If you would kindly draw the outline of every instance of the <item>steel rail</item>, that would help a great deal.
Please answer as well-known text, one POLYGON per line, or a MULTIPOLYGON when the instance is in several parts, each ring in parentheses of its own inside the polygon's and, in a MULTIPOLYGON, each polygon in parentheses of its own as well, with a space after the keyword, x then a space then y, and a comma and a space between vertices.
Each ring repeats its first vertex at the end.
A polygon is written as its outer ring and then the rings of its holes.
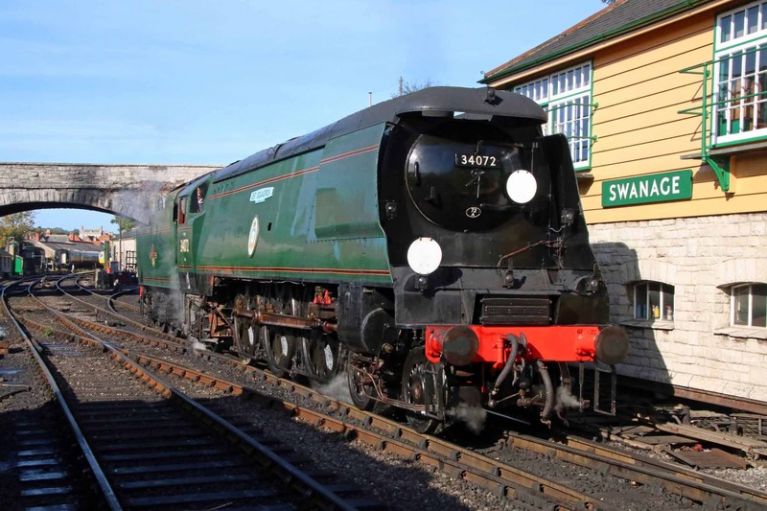
MULTIPOLYGON (((81 290, 93 296, 101 298, 107 302, 107 306, 114 314, 119 314, 113 303, 118 297, 136 290, 135 287, 125 290, 115 292, 108 296, 101 295, 96 293, 92 290, 82 285, 80 281, 87 276, 82 274, 77 274, 77 279, 74 284, 81 290)), ((125 303, 122 305, 137 313, 140 313, 140 307, 130 304, 125 303)))
MULTIPOLYGON (((118 291, 111 295, 107 299, 107 304, 110 310, 115 313, 119 314, 114 304, 116 303, 119 297, 135 291, 137 288, 132 288, 130 289, 118 291)), ((137 313, 141 313, 141 308, 135 305, 127 303, 122 303, 121 306, 126 307, 131 310, 137 313)))
MULTIPOLYGON (((188 348, 185 344, 162 339, 139 335, 129 331, 107 326, 103 324, 87 320, 82 318, 70 317, 70 321, 87 330, 94 331, 103 334, 149 346, 163 348, 182 353, 188 352, 188 348)), ((38 332, 45 334, 50 326, 31 319, 23 315, 23 323, 38 332)), ((47 309, 41 307, 40 311, 47 310, 47 309)), ((63 332, 58 333, 63 334, 63 332)))
MULTIPOLYGON (((19 281, 2 288, 0 292, 0 298, 5 316, 14 326, 29 347, 54 396, 55 400, 58 404, 69 425, 95 479, 109 509, 113 511, 119 511, 123 509, 114 491, 81 429, 58 384, 44 359, 40 354, 43 348, 28 335, 11 310, 7 303, 7 290, 23 282, 19 281)), ((31 287, 37 281, 32 281, 31 287)))
MULTIPOLYGON (((297 384, 290 391, 310 397, 319 403, 322 398, 328 401, 328 407, 341 416, 337 417, 287 401, 264 395, 246 386, 174 362, 143 354, 137 354, 134 359, 140 364, 209 387, 214 387, 225 392, 267 402, 318 428, 359 440, 373 448, 440 469, 453 477, 465 480, 507 498, 518 498, 523 502, 541 505, 537 500, 541 497, 547 500, 547 507, 553 501, 559 504, 558 509, 601 509, 597 499, 566 486, 516 468, 477 453, 463 449, 456 453, 457 446, 421 434, 400 424, 331 399, 297 384)), ((274 377, 267 373, 262 373, 267 377, 274 377)))
MULTIPOLYGON (((592 469, 597 466, 617 477, 646 484, 660 484, 667 490, 705 505, 723 503, 740 505, 745 509, 764 509, 767 505, 767 493, 725 481, 682 467, 638 455, 630 454, 570 436, 562 444, 519 434, 511 434, 508 445, 555 457, 574 464, 592 469)), ((244 366, 234 358, 210 352, 196 352, 199 356, 219 359, 253 373, 254 377, 298 395, 319 402, 325 402, 332 408, 354 420, 368 423, 372 427, 389 433, 389 437, 425 447, 435 453, 448 453, 449 457, 467 460, 484 469, 497 472, 502 468, 493 466, 496 461, 437 438, 422 435, 398 423, 370 413, 359 410, 339 401, 327 397, 292 381, 283 379, 251 366, 244 366)), ((238 388, 237 392, 246 392, 245 388, 231 382, 215 382, 215 378, 200 371, 188 368, 182 368, 169 362, 156 359, 152 363, 162 370, 193 380, 200 379, 223 390, 238 388)), ((314 416, 312 411, 284 401, 282 406, 310 422, 330 425, 333 421, 325 417, 314 416)), ((151 357, 143 355, 143 360, 148 361, 151 357)))
POLYGON ((767 507, 767 494, 759 491, 698 473, 689 469, 638 455, 622 452, 569 436, 563 444, 516 433, 510 433, 507 439, 507 445, 557 458, 576 465, 599 470, 624 479, 645 484, 659 484, 669 491, 694 501, 705 506, 725 506, 725 508, 762 510, 767 507))
POLYGON ((713 485, 732 492, 749 500, 753 500, 752 504, 758 504, 767 508, 767 493, 731 482, 722 480, 700 472, 668 463, 664 461, 645 456, 632 454, 630 455, 623 451, 581 438, 569 435, 562 440, 566 446, 578 452, 592 453, 602 457, 613 458, 629 465, 646 468, 652 471, 663 472, 680 476, 702 484, 713 485))
POLYGON ((82 329, 60 312, 47 306, 38 298, 31 294, 30 286, 30 296, 36 300, 55 316, 58 321, 77 333, 78 338, 89 338, 98 343, 105 352, 116 362, 120 364, 163 396, 173 400, 202 418, 205 425, 217 431, 223 430, 237 445, 264 465, 277 470, 292 487, 322 509, 352 511, 358 508, 347 501, 303 471, 286 460, 260 441, 245 433, 215 413, 184 394, 134 361, 125 351, 87 331, 82 329))
POLYGON ((167 340, 162 337, 150 337, 149 334, 140 335, 133 332, 112 327, 99 323, 81 318, 71 317, 70 320, 77 325, 88 330, 103 334, 107 334, 114 337, 154 347, 160 347, 183 353, 188 351, 188 346, 184 343, 176 341, 167 340))
MULTIPOLYGON (((702 475, 690 470, 669 465, 662 471, 655 473, 658 469, 646 465, 640 460, 619 451, 609 451, 605 447, 600 451, 605 456, 613 458, 612 462, 595 456, 582 456, 564 446, 534 438, 515 435, 516 441, 514 446, 527 450, 553 456, 578 465, 592 468, 598 464, 618 477, 647 484, 660 483, 670 491, 702 503, 723 498, 729 502, 745 500, 752 507, 758 508, 766 504, 765 497, 757 491, 702 475), (690 487, 696 483, 702 486, 697 488, 690 487)), ((270 384, 281 387, 290 392, 316 401, 327 400, 331 406, 357 421, 366 422, 373 427, 389 433, 389 438, 401 439, 412 444, 419 444, 440 453, 450 453, 450 457, 457 457, 485 470, 493 470, 497 472, 499 468, 488 464, 487 458, 435 438, 429 438, 426 442, 422 435, 395 422, 358 410, 340 402, 323 397, 314 391, 289 380, 282 379, 247 365, 245 369, 258 375, 270 384)), ((203 384, 236 394, 245 393, 247 389, 234 383, 218 379, 199 370, 183 367, 171 362, 141 355, 138 362, 150 364, 158 370, 195 381, 199 380, 203 384)), ((326 417, 315 417, 307 409, 285 402, 284 406, 288 409, 296 408, 295 414, 314 424, 331 424, 326 417)), ((230 357, 207 352, 202 356, 210 358, 220 358, 229 364, 240 364, 230 357)))
MULTIPOLYGON (((251 397, 261 397, 282 406, 288 412, 308 423, 334 432, 352 436, 377 449, 402 457, 415 460, 424 465, 436 467, 454 477, 462 479, 500 495, 538 506, 550 507, 554 503, 558 504, 558 509, 580 509, 593 510, 600 509, 597 499, 563 485, 469 451, 461 455, 450 454, 426 437, 397 423, 332 400, 341 415, 362 424, 368 423, 367 428, 289 402, 263 396, 243 386, 192 368, 144 354, 132 354, 124 350, 114 349, 122 355, 119 361, 123 365, 139 364, 139 370, 133 365, 131 370, 143 379, 148 378, 146 368, 188 379, 193 382, 237 395, 245 394, 251 397), (389 435, 373 432, 370 427, 380 429, 389 435), (391 428, 403 428, 397 434, 393 433, 391 428)), ((264 380, 280 381, 295 394, 310 396, 317 400, 323 399, 322 395, 288 380, 281 380, 268 373, 252 368, 256 374, 261 374, 264 380)), ((57 319, 76 334, 57 334, 72 335, 72 339, 91 344, 96 336, 80 328, 72 319, 65 317, 59 313, 57 319)), ((164 382, 160 388, 162 392, 170 392, 171 386, 164 382)), ((45 330, 45 325, 33 324, 34 329, 45 330)), ((223 357, 229 364, 235 359, 223 357)), ((199 405, 190 400, 191 406, 195 408, 199 405)), ((106 330, 110 327, 99 327, 106 330)))
MULTIPOLYGON (((669 491, 705 505, 718 502, 732 505, 741 505, 743 509, 767 509, 767 493, 706 475, 687 468, 620 451, 570 436, 564 444, 519 434, 511 433, 508 445, 558 458, 574 464, 592 469, 596 467, 617 477, 646 484, 660 484, 669 491)), ((289 380, 285 380, 254 367, 238 365, 245 370, 253 373, 257 378, 309 399, 322 403, 356 420, 368 423, 371 427, 388 433, 390 437, 421 445, 434 452, 447 453, 450 457, 471 460, 476 466, 494 470, 489 462, 498 464, 499 462, 435 437, 422 435, 398 423, 325 396, 289 380)), ((231 364, 237 363, 236 359, 218 354, 195 352, 201 357, 223 359, 231 364)), ((299 408, 298 414, 306 414, 305 409, 288 402, 284 406, 299 408)))
MULTIPOLYGON (((75 296, 62 288, 61 283, 65 280, 76 278, 79 280, 82 276, 78 274, 70 274, 58 279, 56 283, 57 290, 72 299, 88 307, 93 309, 96 313, 100 312, 117 318, 121 321, 142 332, 151 332, 153 336, 164 339, 170 342, 177 342, 176 338, 167 334, 159 332, 139 322, 118 313, 116 313, 75 296)), ((76 283, 77 287, 90 294, 94 294, 89 290, 76 283)))

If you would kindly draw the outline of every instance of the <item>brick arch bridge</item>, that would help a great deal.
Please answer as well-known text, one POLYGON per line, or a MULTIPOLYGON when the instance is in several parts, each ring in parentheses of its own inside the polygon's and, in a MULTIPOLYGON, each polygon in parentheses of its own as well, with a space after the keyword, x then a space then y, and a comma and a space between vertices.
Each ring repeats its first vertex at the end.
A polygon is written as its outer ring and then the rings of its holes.
POLYGON ((131 165, 44 163, 0 163, 0 216, 33 209, 54 208, 80 208, 118 214, 147 224, 162 192, 219 167, 199 165, 131 165))

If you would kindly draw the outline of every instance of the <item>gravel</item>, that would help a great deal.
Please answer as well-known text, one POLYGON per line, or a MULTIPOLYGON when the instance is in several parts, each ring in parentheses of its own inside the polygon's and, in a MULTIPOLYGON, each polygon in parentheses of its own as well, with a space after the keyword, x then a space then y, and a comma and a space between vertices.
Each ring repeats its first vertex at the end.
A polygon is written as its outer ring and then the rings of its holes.
MULTIPOLYGON (((434 469, 375 450, 360 442, 320 431, 295 419, 286 419, 285 412, 271 409, 208 389, 203 389, 188 382, 174 379, 173 383, 192 395, 221 411, 224 415, 236 417, 242 422, 305 455, 317 469, 343 475, 345 480, 350 481, 393 509, 445 508, 450 509, 521 509, 523 505, 496 496, 463 481, 456 480, 434 469)), ((513 465, 567 485, 571 484, 594 496, 609 508, 632 509, 685 509, 698 508, 692 502, 652 487, 638 487, 625 480, 604 476, 598 472, 513 448, 504 450, 490 449, 486 454, 513 465)), ((254 382, 248 374, 221 362, 204 360, 194 356, 170 354, 166 351, 141 347, 140 351, 212 373, 223 378, 246 384, 261 393, 309 407, 318 408, 315 402, 298 398, 284 389, 276 388, 261 381, 254 382)), ((767 491, 767 467, 747 469, 706 471, 714 476, 767 491)), ((121 298, 135 303, 135 295, 121 298)))

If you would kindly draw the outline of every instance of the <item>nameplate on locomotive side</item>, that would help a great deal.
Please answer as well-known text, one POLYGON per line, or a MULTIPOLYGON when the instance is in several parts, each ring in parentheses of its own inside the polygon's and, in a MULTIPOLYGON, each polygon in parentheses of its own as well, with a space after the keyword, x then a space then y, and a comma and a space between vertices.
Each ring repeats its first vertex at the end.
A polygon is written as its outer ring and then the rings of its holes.
POLYGON ((265 201, 273 196, 274 188, 272 187, 262 188, 251 192, 249 202, 260 203, 265 201))

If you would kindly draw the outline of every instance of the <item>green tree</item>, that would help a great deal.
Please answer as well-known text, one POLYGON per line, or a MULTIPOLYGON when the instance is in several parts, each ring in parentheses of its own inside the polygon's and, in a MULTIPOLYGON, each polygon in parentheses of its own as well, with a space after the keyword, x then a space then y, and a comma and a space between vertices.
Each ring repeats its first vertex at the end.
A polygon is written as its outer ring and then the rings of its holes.
POLYGON ((26 234, 34 229, 34 214, 30 211, 25 211, 0 217, 0 246, 5 247, 10 241, 15 240, 21 244, 26 234))
POLYGON ((116 224, 120 232, 129 230, 136 226, 136 222, 129 218, 116 215, 111 221, 112 224, 116 224))

